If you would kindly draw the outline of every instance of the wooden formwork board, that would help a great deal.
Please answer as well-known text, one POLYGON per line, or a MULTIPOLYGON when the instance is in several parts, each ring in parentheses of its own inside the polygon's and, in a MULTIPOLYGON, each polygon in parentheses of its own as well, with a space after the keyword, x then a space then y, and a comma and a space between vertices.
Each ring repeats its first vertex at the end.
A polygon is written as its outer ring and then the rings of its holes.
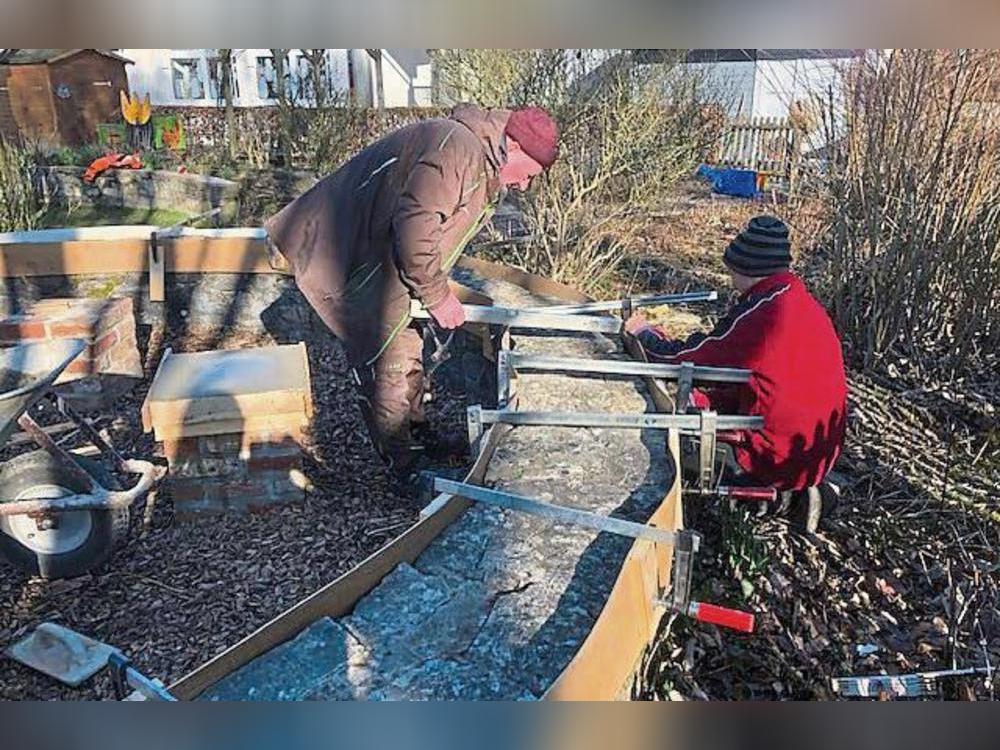
MULTIPOLYGON (((127 227, 99 227, 80 229, 46 230, 0 234, 0 277, 17 277, 94 275, 149 272, 149 248, 151 235, 157 228, 153 226, 131 226, 127 227)), ((265 232, 261 229, 202 230, 183 229, 170 236, 157 238, 166 273, 283 273, 272 267, 269 260, 265 232)))

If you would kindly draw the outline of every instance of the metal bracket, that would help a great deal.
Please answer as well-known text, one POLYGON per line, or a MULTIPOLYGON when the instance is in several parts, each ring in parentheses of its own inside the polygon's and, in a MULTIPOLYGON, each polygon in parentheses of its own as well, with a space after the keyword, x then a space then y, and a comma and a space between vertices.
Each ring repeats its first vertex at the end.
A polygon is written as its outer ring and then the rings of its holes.
POLYGON ((163 250, 159 243, 158 231, 151 231, 148 252, 149 280, 149 298, 151 302, 165 302, 165 266, 163 250))
POLYGON ((471 455, 474 457, 478 455, 480 447, 480 442, 484 432, 482 416, 483 411, 481 405, 472 405, 467 408, 467 419, 468 433, 471 455))
POLYGON ((693 531, 679 532, 674 548, 671 576, 672 580, 672 590, 669 598, 656 599, 655 603, 664 607, 669 611, 678 613, 700 621, 748 633, 752 632, 754 627, 754 616, 750 613, 691 600, 691 585, 694 555, 700 544, 700 537, 693 531))
MULTIPOLYGON (((478 406, 469 408, 471 426, 473 408, 478 410, 474 417, 480 424, 507 424, 521 426, 547 426, 620 429, 675 429, 687 434, 697 435, 701 433, 702 421, 700 414, 624 413, 488 410, 478 406)), ((763 418, 758 416, 717 415, 716 424, 718 430, 735 430, 758 429, 763 426, 763 418)))
POLYGON ((434 483, 435 491, 481 503, 591 529, 654 542, 676 545, 679 539, 692 534, 696 550, 699 537, 695 531, 675 532, 640 523, 598 514, 593 512, 544 502, 535 499, 441 478, 437 478, 434 483))
POLYGON ((512 368, 518 371, 559 372, 584 373, 589 374, 646 377, 669 380, 677 380, 689 374, 692 381, 740 384, 749 382, 752 372, 745 369, 695 366, 691 363, 675 364, 663 364, 626 360, 555 357, 511 352, 508 359, 512 368))
POLYGON ((718 417, 715 411, 703 411, 700 413, 701 419, 699 478, 699 488, 703 491, 709 491, 714 483, 716 452, 717 424, 718 417))
MULTIPOLYGON (((537 310, 463 304, 466 322, 475 323, 483 323, 521 329, 538 329, 550 331, 582 332, 612 334, 620 334, 622 327, 621 320, 612 317, 588 315, 568 315, 537 310)), ((430 315, 417 300, 411 300, 410 317, 421 320, 429 319, 430 315)))
POLYGON ((686 412, 688 406, 694 378, 695 366, 693 362, 683 362, 680 366, 680 370, 678 378, 678 387, 675 406, 675 412, 682 414, 686 412))
POLYGON ((498 352, 497 359, 497 384, 498 388, 497 401, 497 405, 498 409, 507 409, 511 401, 514 382, 516 378, 516 372, 511 363, 512 353, 508 350, 502 349, 498 352))
POLYGON ((610 312, 621 312, 624 319, 629 317, 633 308, 675 304, 714 301, 718 299, 718 293, 714 291, 702 291, 648 296, 605 301, 538 307, 529 309, 540 312, 571 314, 610 312))
POLYGON ((685 613, 690 599, 690 589, 694 555, 700 543, 700 538, 695 532, 687 531, 679 535, 678 541, 674 546, 671 577, 672 581, 670 607, 673 611, 685 613))

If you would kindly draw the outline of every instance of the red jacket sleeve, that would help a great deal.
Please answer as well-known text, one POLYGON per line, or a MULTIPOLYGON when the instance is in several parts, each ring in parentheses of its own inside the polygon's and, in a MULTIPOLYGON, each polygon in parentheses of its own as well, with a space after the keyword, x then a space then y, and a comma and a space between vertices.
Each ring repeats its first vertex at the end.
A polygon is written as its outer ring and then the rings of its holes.
MULTIPOLYGON (((669 363, 689 362, 704 366, 753 369, 753 363, 760 354, 767 334, 769 312, 768 303, 772 299, 772 295, 747 297, 731 308, 723 319, 708 333, 696 333, 683 340, 667 339, 659 329, 648 329, 640 334, 639 339, 651 360, 669 363)), ((722 412, 735 412, 739 410, 740 389, 736 387, 716 387, 705 390, 713 409, 722 412)))

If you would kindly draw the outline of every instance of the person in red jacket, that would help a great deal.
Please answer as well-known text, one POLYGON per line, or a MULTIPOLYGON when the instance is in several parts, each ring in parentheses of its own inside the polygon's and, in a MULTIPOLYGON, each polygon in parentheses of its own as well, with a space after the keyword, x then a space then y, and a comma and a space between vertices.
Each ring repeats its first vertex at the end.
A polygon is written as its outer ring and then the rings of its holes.
POLYGON ((786 507, 799 491, 810 491, 814 497, 820 487, 840 453, 846 426, 846 381, 840 341, 826 311, 789 269, 792 260, 788 228, 779 218, 758 215, 727 247, 723 259, 740 298, 710 333, 697 333, 684 340, 673 340, 638 314, 627 321, 625 330, 636 337, 652 360, 671 363, 691 362, 699 365, 746 368, 753 372, 748 385, 692 392, 693 407, 734 414, 757 415, 764 417, 763 430, 740 432, 731 447, 739 484, 774 487, 783 493, 786 507))

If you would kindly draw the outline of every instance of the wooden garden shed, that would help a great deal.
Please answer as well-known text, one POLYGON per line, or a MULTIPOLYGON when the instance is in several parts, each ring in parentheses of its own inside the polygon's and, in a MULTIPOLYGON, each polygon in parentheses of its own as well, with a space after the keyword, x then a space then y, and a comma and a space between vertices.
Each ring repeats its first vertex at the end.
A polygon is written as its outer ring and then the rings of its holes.
POLYGON ((0 134, 9 138, 20 138, 70 145, 79 145, 96 140, 97 124, 119 120, 119 90, 129 91, 125 67, 131 61, 113 51, 104 49, 7 49, 0 51, 0 134))

